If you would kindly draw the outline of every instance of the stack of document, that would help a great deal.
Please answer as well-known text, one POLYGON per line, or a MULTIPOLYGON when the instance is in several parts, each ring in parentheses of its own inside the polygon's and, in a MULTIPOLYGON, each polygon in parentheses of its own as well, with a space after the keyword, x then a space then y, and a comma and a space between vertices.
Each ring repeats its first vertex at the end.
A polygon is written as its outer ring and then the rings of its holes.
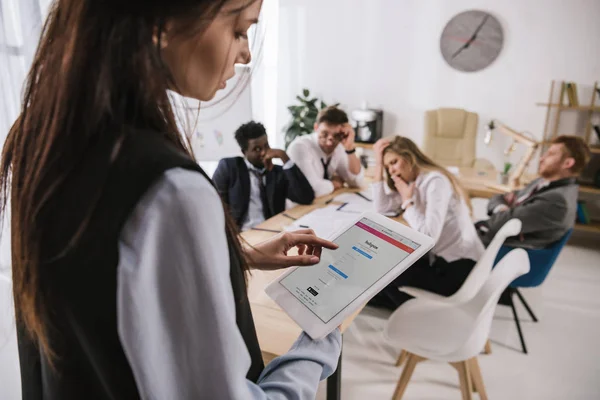
POLYGON ((285 228, 286 231, 290 231, 308 228, 314 230, 317 236, 324 238, 328 238, 334 233, 353 220, 357 218, 358 214, 348 212, 338 211, 339 205, 331 205, 324 208, 317 209, 296 220, 290 225, 285 228))

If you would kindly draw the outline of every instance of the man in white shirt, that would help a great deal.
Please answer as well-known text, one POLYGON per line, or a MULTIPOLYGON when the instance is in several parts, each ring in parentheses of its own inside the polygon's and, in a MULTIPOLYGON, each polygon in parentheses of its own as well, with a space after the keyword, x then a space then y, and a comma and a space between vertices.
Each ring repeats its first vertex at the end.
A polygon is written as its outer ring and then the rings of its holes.
POLYGON ((336 190, 341 188, 346 184, 350 187, 358 187, 362 184, 363 170, 359 159, 356 155, 355 138, 355 131, 349 123, 346 113, 334 106, 324 108, 319 113, 314 127, 315 132, 309 135, 298 137, 291 143, 288 149, 289 156, 303 172, 313 189, 316 197, 329 194, 336 190))
POLYGON ((250 122, 241 126, 235 133, 236 139, 245 157, 234 157, 221 160, 213 176, 213 180, 217 188, 238 226, 243 231, 253 228, 265 220, 285 210, 286 199, 301 204, 311 204, 314 198, 314 192, 301 170, 294 163, 283 150, 270 148, 265 128, 261 123, 250 122), (273 159, 279 159, 284 163, 283 167, 272 163, 273 159))

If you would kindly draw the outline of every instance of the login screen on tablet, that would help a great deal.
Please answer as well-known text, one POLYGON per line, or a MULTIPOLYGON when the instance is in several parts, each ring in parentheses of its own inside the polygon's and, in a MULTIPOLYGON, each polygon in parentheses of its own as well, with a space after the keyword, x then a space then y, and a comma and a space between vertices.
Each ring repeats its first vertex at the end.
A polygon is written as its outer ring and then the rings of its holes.
POLYGON ((324 250, 319 264, 311 267, 300 267, 280 281, 287 290, 326 324, 347 306, 421 245, 368 219, 364 218, 340 235, 334 242, 339 245, 338 251, 330 251, 324 250))

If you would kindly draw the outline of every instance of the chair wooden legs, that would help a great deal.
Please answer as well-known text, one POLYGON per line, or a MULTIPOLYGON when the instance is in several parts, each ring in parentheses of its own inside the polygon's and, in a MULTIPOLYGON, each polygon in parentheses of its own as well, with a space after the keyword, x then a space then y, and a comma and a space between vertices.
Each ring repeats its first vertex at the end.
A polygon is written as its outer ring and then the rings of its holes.
POLYGON ((401 350, 401 352, 398 358, 396 363, 396 367, 400 367, 406 360, 408 358, 408 354, 405 350, 401 350))
POLYGON ((475 391, 479 393, 480 400, 487 400, 487 395, 484 384, 483 379, 479 365, 477 357, 473 357, 468 361, 472 379, 475 391))
POLYGON ((461 391, 463 400, 472 400, 472 384, 470 368, 470 363, 467 361, 458 362, 450 363, 454 368, 456 368, 459 374, 460 386, 461 391))
POLYGON ((403 370, 397 385, 393 396, 393 400, 400 400, 402 397, 413 373, 417 363, 421 361, 425 360, 425 358, 406 352, 407 356, 406 364, 403 370))
MULTIPOLYGON (((472 392, 476 392, 480 395, 480 400, 488 400, 477 356, 465 361, 449 363, 459 372, 460 387, 463 400, 473 400, 472 392)), ((399 358, 406 358, 406 363, 396 387, 392 400, 400 400, 404 393, 411 378, 417 363, 427 359, 416 355, 403 350, 399 358)))
POLYGON ((484 354, 488 355, 492 353, 492 350, 490 341, 489 338, 486 342, 484 349, 484 354))

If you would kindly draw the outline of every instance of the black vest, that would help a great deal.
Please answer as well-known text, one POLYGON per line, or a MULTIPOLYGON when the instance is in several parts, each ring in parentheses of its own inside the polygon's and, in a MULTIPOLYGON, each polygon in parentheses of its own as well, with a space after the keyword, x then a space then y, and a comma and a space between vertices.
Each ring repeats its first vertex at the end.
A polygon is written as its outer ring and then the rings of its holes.
MULTIPOLYGON (((85 152, 79 165, 47 209, 40 217, 41 226, 52 227, 41 233, 42 272, 40 276, 42 289, 52 301, 47 304, 51 312, 49 337, 51 346, 58 356, 52 369, 45 356, 29 338, 19 323, 17 327, 23 397, 24 400, 111 399, 137 399, 139 395, 131 369, 119 340, 117 329, 117 294, 118 241, 120 233, 129 216, 143 195, 167 170, 178 167, 196 171, 209 179, 198 165, 159 134, 150 132, 137 132, 129 135, 121 145, 114 161, 109 160, 114 141, 104 138, 85 152), (70 247, 65 247, 87 213, 89 204, 93 204, 93 211, 78 241, 70 247)), ((232 242, 238 239, 229 234, 230 277, 235 299, 237 324, 253 361, 246 377, 255 382, 264 367, 246 292, 245 279, 239 259, 232 250, 232 242)), ((201 362, 211 362, 199 354, 193 356, 201 362)), ((198 198, 198 206, 202 207, 202 199, 198 198)))

